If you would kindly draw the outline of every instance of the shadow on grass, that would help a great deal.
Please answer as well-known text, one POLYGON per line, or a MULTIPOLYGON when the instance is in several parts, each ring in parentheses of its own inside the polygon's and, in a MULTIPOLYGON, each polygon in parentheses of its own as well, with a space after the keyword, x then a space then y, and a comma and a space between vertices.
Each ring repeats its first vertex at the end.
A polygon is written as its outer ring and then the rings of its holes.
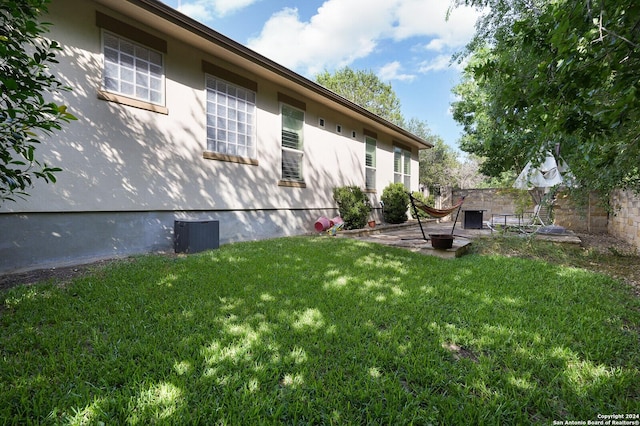
POLYGON ((603 276, 535 261, 511 258, 472 256, 454 260, 443 260, 353 240, 322 238, 289 238, 224 246, 219 250, 186 257, 142 257, 99 271, 62 289, 51 287, 17 288, 5 295, 5 311, 0 315, 2 352, 0 417, 4 422, 123 423, 402 423, 522 423, 596 419, 598 413, 637 413, 640 390, 639 305, 617 283, 603 276))

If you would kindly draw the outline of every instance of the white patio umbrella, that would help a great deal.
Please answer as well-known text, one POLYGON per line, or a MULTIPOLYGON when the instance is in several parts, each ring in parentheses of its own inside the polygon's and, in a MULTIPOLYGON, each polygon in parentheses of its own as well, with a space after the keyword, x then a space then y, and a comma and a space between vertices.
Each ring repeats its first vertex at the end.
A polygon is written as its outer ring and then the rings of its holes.
MULTIPOLYGON (((547 151, 543 162, 537 166, 533 166, 532 162, 528 162, 514 183, 513 187, 520 189, 528 190, 536 205, 536 216, 541 214, 543 201, 546 196, 552 196, 551 188, 561 184, 569 186, 573 186, 573 177, 566 164, 561 158, 557 161, 553 154, 547 151)), ((542 227, 539 231, 549 228, 551 233, 563 233, 565 228, 551 225, 542 227)), ((540 216, 538 216, 540 222, 544 225, 545 223, 540 216)), ((553 202, 547 201, 549 209, 553 202)))
POLYGON ((515 188, 529 190, 537 188, 549 188, 560 184, 565 181, 563 173, 569 172, 565 162, 561 160, 559 165, 555 157, 549 152, 547 152, 544 161, 539 165, 535 167, 529 161, 516 180, 513 186, 515 188))

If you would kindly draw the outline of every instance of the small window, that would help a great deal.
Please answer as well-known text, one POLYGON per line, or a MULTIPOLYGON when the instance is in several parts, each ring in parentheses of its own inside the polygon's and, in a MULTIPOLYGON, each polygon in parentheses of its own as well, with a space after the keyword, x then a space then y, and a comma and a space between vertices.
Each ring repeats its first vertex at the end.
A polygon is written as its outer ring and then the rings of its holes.
POLYGON ((105 91, 158 105, 164 105, 164 73, 163 54, 157 51, 118 36, 107 31, 103 31, 103 46, 104 64, 102 85, 105 91))
POLYGON ((376 139, 367 136, 365 139, 365 189, 372 190, 376 190, 376 149, 377 143, 376 139))
POLYGON ((207 106, 206 114, 207 122, 207 151, 234 156, 256 158, 256 128, 255 124, 256 106, 256 93, 249 89, 237 86, 219 78, 207 75, 206 80, 207 106))
POLYGON ((342 133, 342 127, 339 123, 337 126, 336 124, 336 132, 338 133, 342 133))
POLYGON ((303 147, 304 137, 303 133, 304 125, 304 111, 299 110, 283 103, 281 108, 282 122, 282 181, 304 182, 302 166, 303 162, 303 147))
POLYGON ((319 118, 319 126, 323 128, 325 127, 325 119, 323 118, 319 118))
POLYGON ((354 131, 352 131, 352 138, 356 139, 357 137, 357 133, 354 129, 354 131))

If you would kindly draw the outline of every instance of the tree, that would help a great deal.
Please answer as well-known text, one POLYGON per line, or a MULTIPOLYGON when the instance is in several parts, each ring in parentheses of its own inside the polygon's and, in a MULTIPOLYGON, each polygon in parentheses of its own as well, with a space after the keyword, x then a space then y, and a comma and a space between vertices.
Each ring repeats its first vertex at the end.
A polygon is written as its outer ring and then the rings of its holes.
POLYGON ((459 165, 456 152, 444 143, 442 138, 432 133, 426 121, 413 118, 407 121, 401 113, 400 101, 390 85, 383 83, 373 72, 359 71, 354 71, 346 67, 337 71, 332 75, 326 71, 316 76, 316 81, 327 88, 387 120, 401 127, 432 144, 434 148, 420 151, 420 179, 420 183, 432 188, 436 185, 455 185, 456 170, 459 165))
POLYGON ((426 187, 431 191, 442 186, 458 186, 457 176, 459 172, 460 165, 457 153, 450 147, 439 137, 434 137, 432 142, 434 143, 433 148, 426 150, 421 150, 419 160, 419 180, 420 184, 426 187))
POLYGON ((402 125, 404 120, 401 111, 400 101, 391 85, 383 82, 371 71, 353 70, 348 67, 345 67, 331 74, 327 71, 322 72, 316 76, 316 80, 319 84, 375 114, 397 125, 402 125))
POLYGON ((471 188, 494 187, 510 186, 512 182, 506 185, 501 185, 496 181, 497 185, 490 181, 490 179, 485 175, 480 172, 480 167, 483 162, 481 158, 475 155, 471 154, 464 159, 457 170, 456 178, 458 183, 459 188, 464 189, 471 188))
POLYGON ((634 0, 605 1, 601 0, 586 0, 579 2, 563 0, 458 0, 457 4, 485 7, 489 11, 480 22, 476 36, 462 56, 471 58, 465 70, 466 79, 455 90, 462 100, 454 106, 454 117, 465 126, 466 135, 461 149, 490 158, 482 170, 496 176, 505 170, 521 167, 524 160, 541 159, 542 152, 560 147, 560 153, 583 188, 600 190, 605 194, 615 187, 640 189, 640 128, 637 124, 640 119, 640 79, 640 5, 634 0))
POLYGON ((26 190, 32 186, 34 179, 40 178, 47 182, 55 182, 55 174, 61 168, 51 167, 37 159, 35 152, 42 136, 61 129, 62 124, 76 118, 67 111, 66 107, 46 99, 47 96, 62 90, 70 90, 49 72, 49 64, 56 63, 55 52, 61 49, 58 43, 44 38, 43 34, 47 32, 48 24, 38 22, 38 16, 46 12, 49 0, 24 0, 18 1, 0 0, 0 204, 6 201, 15 201, 14 195, 23 197, 28 195, 26 190))

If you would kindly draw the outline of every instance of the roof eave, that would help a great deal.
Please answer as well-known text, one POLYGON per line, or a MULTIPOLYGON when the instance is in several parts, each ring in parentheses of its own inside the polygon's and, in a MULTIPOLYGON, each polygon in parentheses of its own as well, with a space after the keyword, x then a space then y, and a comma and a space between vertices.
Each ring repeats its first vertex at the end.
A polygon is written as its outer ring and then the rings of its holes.
MULTIPOLYGON (((319 95, 368 119, 390 130, 405 139, 417 148, 422 149, 433 148, 432 144, 425 140, 377 115, 320 85, 260 54, 233 40, 171 7, 157 0, 125 0, 131 4, 137 6, 196 35, 225 49, 236 55, 294 83, 298 86, 319 95)), ((102 2, 108 5, 113 3, 107 0, 102 2)))

